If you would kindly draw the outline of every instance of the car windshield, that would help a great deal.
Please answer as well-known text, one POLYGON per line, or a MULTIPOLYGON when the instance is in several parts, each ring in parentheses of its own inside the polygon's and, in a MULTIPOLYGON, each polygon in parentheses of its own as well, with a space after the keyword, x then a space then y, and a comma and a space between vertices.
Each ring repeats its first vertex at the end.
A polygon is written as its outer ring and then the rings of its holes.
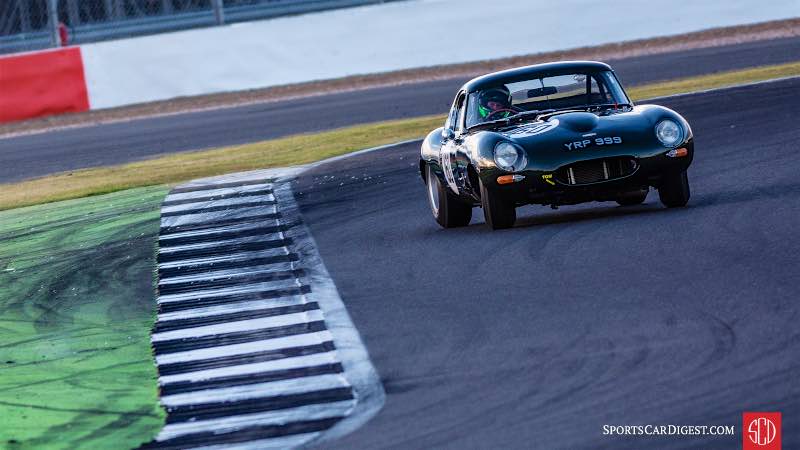
POLYGON ((600 71, 598 72, 574 73, 552 76, 539 77, 497 85, 474 92, 468 96, 466 126, 470 127, 486 122, 510 117, 522 112, 548 110, 558 110, 589 107, 595 105, 627 104, 629 101, 612 71, 600 71))

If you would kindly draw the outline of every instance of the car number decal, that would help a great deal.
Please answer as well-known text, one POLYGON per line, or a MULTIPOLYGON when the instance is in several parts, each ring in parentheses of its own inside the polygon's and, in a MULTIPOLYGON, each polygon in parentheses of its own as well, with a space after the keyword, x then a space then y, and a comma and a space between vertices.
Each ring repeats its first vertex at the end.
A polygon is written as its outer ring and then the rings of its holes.
POLYGON ((553 119, 544 123, 534 123, 519 127, 507 133, 507 135, 512 136, 518 137, 523 136, 523 137, 536 135, 544 133, 554 129, 558 126, 559 122, 557 119, 553 119))

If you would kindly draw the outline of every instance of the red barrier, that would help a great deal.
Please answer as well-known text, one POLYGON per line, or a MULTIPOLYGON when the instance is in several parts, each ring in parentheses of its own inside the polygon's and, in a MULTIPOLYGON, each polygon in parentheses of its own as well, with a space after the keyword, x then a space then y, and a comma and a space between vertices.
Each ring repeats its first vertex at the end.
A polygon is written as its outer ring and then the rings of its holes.
POLYGON ((72 47, 56 50, 28 53, 0 57, 0 123, 68 112, 86 111, 90 108, 80 47, 72 47))

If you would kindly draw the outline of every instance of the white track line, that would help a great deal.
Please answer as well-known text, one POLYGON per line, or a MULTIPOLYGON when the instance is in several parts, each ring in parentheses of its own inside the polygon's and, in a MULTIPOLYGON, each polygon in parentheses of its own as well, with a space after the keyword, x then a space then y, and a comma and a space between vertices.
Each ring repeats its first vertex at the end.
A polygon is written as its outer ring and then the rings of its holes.
POLYGON ((262 227, 276 226, 280 225, 277 219, 260 219, 262 220, 251 222, 246 222, 239 224, 222 226, 197 230, 193 230, 178 232, 174 232, 159 236, 159 242, 167 244, 172 240, 189 237, 201 237, 207 235, 226 232, 231 233, 241 231, 246 231, 262 227))
POLYGON ((165 406, 172 407, 207 403, 232 402, 256 398, 263 398, 306 393, 329 389, 351 387, 342 374, 327 374, 239 386, 214 389, 164 396, 160 399, 165 406))
POLYGON ((202 281, 223 280, 239 278, 252 275, 265 274, 279 272, 287 272, 293 270, 293 264, 290 262, 276 262, 278 263, 265 264, 241 268, 212 271, 196 274, 163 278, 159 279, 159 286, 167 286, 178 283, 202 281))
POLYGON ((205 420, 201 420, 167 424, 157 436, 156 441, 162 441, 189 434, 205 432, 212 430, 217 434, 234 432, 250 426, 258 426, 281 425, 293 422, 343 417, 349 413, 355 405, 355 400, 344 401, 316 404, 261 413, 250 414, 205 420))
POLYGON ((168 322, 174 320, 208 317, 224 314, 289 306, 300 305, 308 303, 303 296, 293 296, 289 297, 282 297, 271 299, 237 302, 227 304, 202 307, 167 313, 162 313, 158 315, 158 322, 168 322))
POLYGON ((152 342, 159 342, 177 339, 193 338, 244 331, 254 331, 278 327, 303 324, 324 320, 321 311, 317 310, 296 313, 267 317, 235 321, 219 324, 192 327, 176 330, 157 333, 152 333, 152 342))
POLYGON ((195 210, 206 207, 227 206, 236 207, 237 205, 255 202, 271 202, 276 200, 272 194, 265 194, 263 195, 254 196, 234 197, 217 200, 204 200, 196 202, 182 204, 162 207, 161 213, 172 213, 195 210))
POLYGON ((257 242, 277 240, 282 240, 283 236, 280 232, 273 232, 260 235, 247 237, 243 238, 223 239, 216 241, 170 246, 161 246, 159 249, 159 254, 168 255, 176 252, 196 250, 200 250, 217 247, 223 245, 228 245, 243 244, 257 242))
POLYGON ((162 217, 162 227, 171 228, 184 225, 198 225, 215 223, 221 220, 236 219, 244 221, 253 219, 265 214, 275 214, 277 210, 275 205, 269 205, 265 206, 260 206, 241 208, 234 210, 225 212, 224 216, 217 212, 201 212, 193 214, 187 214, 179 216, 172 216, 162 217))
POLYGON ((273 183, 265 183, 261 184, 257 184, 234 187, 218 188, 208 188, 210 189, 181 193, 171 193, 166 196, 165 201, 186 200, 196 198, 244 193, 269 189, 273 188, 273 183))
POLYGON ((335 350, 333 351, 280 359, 263 362, 229 366, 218 368, 201 370, 171 375, 166 375, 159 378, 160 385, 165 386, 172 383, 183 382, 195 382, 206 381, 228 376, 256 374, 285 370, 297 369, 335 363, 339 362, 335 350))
POLYGON ((159 304, 180 302, 188 300, 211 298, 228 295, 234 295, 252 293, 296 287, 301 286, 295 277, 290 279, 278 280, 266 282, 256 283, 233 287, 229 287, 214 289, 201 290, 178 294, 172 294, 159 296, 158 301, 159 304))
POLYGON ((314 332, 244 343, 220 346, 179 352, 156 355, 156 361, 158 365, 190 362, 221 357, 244 355, 265 351, 284 350, 289 348, 310 346, 332 341, 332 336, 329 331, 314 332))
POLYGON ((288 255, 290 251, 285 247, 278 247, 257 251, 239 252, 226 255, 194 258, 190 258, 182 260, 172 261, 157 264, 160 269, 166 269, 186 266, 190 265, 222 263, 223 262, 240 261, 267 257, 288 255))
POLYGON ((305 444, 320 435, 320 432, 306 433, 273 438, 256 440, 239 443, 224 444, 190 448, 190 450, 283 450, 291 448, 300 448, 305 444))

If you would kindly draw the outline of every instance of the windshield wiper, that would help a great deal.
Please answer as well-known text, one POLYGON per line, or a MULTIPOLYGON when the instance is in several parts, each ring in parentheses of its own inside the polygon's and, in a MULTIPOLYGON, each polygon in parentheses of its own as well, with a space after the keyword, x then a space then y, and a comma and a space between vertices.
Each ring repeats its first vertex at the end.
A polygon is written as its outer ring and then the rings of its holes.
POLYGON ((536 119, 545 114, 557 111, 553 109, 547 109, 545 110, 532 110, 520 112, 508 117, 475 124, 467 128, 467 130, 472 130, 486 128, 490 128, 501 125, 506 126, 512 123, 524 120, 524 119, 532 117, 536 119))
POLYGON ((576 108, 582 108, 591 110, 592 109, 596 109, 619 108, 632 107, 632 105, 628 103, 604 103, 600 104, 589 104, 573 107, 576 108))
POLYGON ((544 110, 536 110, 524 111, 516 114, 508 118, 511 121, 519 121, 529 117, 539 118, 540 116, 545 115, 556 111, 553 109, 546 109, 544 110))
POLYGON ((628 103, 605 103, 603 104, 594 104, 580 105, 574 106, 564 109, 556 110, 552 110, 546 114, 542 114, 539 118, 548 118, 556 115, 573 112, 581 112, 585 111, 598 110, 610 108, 619 108, 632 107, 632 105, 628 103))
POLYGON ((487 128, 491 128, 502 125, 507 125, 509 118, 503 118, 475 124, 467 128, 467 131, 471 131, 473 130, 487 128))
POLYGON ((577 107, 583 109, 574 109, 574 108, 558 110, 553 110, 547 113, 540 116, 540 118, 546 119, 552 117, 556 115, 574 112, 585 112, 586 109, 581 107, 577 107))

